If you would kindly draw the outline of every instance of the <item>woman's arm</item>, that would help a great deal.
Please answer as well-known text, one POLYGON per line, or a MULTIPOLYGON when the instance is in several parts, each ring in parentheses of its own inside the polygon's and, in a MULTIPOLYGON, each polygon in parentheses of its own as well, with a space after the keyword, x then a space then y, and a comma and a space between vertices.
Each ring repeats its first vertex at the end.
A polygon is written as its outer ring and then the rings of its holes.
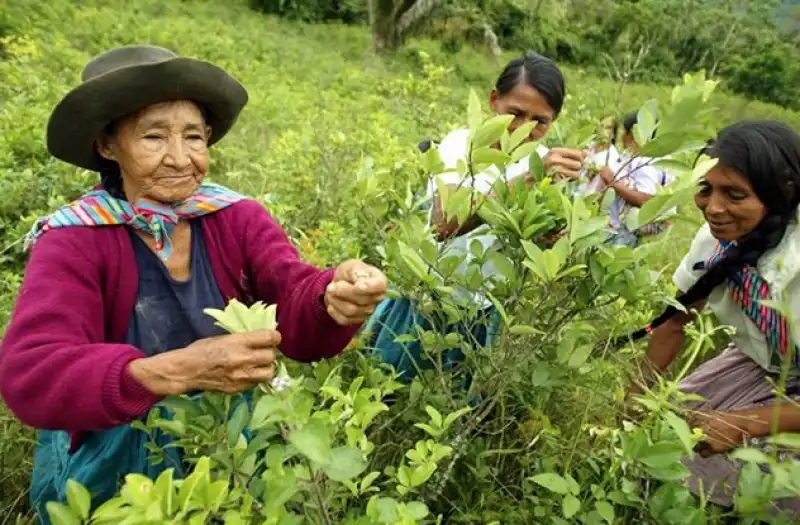
MULTIPOLYGON (((649 383, 655 373, 661 373, 672 363, 685 344, 685 337, 684 328, 693 318, 693 314, 680 312, 660 326, 654 329, 648 346, 643 365, 643 372, 645 383, 649 383)), ((700 310, 704 307, 704 301, 693 305, 693 309, 700 310)), ((637 385, 632 393, 638 393, 640 390, 637 385)))
POLYGON ((627 186, 621 181, 615 181, 609 185, 623 200, 636 207, 640 207, 642 206, 653 197, 653 195, 638 191, 627 186))
POLYGON ((706 437, 705 442, 700 448, 700 453, 706 456, 710 453, 723 453, 744 443, 746 439, 770 436, 773 432, 773 418, 778 410, 777 433, 800 433, 800 407, 797 403, 786 401, 774 405, 727 412, 702 412, 691 415, 692 425, 701 427, 706 437))
POLYGON ((46 233, 33 248, 16 305, 0 351, 0 392, 9 408, 25 424, 38 428, 80 432, 105 429, 124 424, 146 414, 160 399, 130 375, 127 364, 146 355, 131 345, 105 343, 105 320, 109 306, 104 303, 101 259, 103 254, 94 247, 95 242, 90 229, 70 228, 46 233))
POLYGON ((652 192, 646 192, 638 190, 628 186, 628 179, 635 176, 640 178, 653 177, 652 170, 648 170, 649 166, 645 166, 633 171, 629 176, 622 178, 618 178, 617 173, 607 166, 600 167, 599 175, 603 182, 625 201, 630 204, 636 207, 641 207, 645 203, 652 198, 656 191, 655 184, 647 180, 646 186, 652 186, 652 192))
MULTIPOLYGON (((461 225, 456 217, 451 217, 448 221, 445 216, 440 195, 438 192, 434 195, 434 202, 431 220, 437 234, 438 240, 444 240, 456 236, 465 234, 471 232, 483 223, 482 220, 476 212, 461 225)), ((454 191, 458 189, 459 185, 447 185, 446 188, 454 191)), ((489 197, 493 196, 490 193, 489 197)))
POLYGON ((734 414, 742 417, 746 421, 745 426, 745 431, 752 437, 762 437, 772 435, 772 422, 775 414, 779 409, 778 416, 777 432, 785 433, 800 433, 800 405, 795 402, 785 401, 772 406, 761 407, 734 412, 734 414))
POLYGON ((243 210, 240 233, 250 276, 257 300, 277 304, 277 314, 278 330, 282 337, 281 352, 291 358, 299 361, 308 362, 337 355, 344 349, 357 332, 360 325, 341 327, 327 312, 324 298, 326 289, 333 279, 335 269, 320 270, 302 261, 297 250, 291 243, 281 227, 257 201, 237 203, 243 210))

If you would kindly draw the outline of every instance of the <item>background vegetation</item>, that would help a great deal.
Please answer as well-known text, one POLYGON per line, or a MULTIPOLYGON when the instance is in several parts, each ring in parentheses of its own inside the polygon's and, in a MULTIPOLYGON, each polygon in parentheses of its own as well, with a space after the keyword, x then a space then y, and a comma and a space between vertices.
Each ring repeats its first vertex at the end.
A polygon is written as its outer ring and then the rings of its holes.
POLYGON ((727 89, 750 97, 798 109, 800 69, 795 59, 800 43, 800 6, 796 0, 387 0, 366 3, 348 0, 321 2, 302 0, 251 0, 251 5, 258 9, 290 18, 311 21, 335 20, 347 23, 371 22, 378 50, 397 48, 408 35, 429 35, 439 38, 443 50, 455 52, 467 43, 497 50, 535 49, 558 61, 584 67, 597 74, 617 73, 622 64, 636 62, 631 78, 653 82, 672 82, 684 73, 704 69, 724 79, 727 89))
MULTIPOLYGON (((80 69, 94 55, 116 45, 148 42, 211 61, 231 70, 249 89, 251 100, 235 130, 213 153, 212 178, 261 199, 280 220, 309 261, 324 266, 357 255, 379 263, 386 233, 363 213, 364 203, 357 198, 357 175, 366 157, 400 189, 417 184, 419 168, 413 146, 424 137, 437 137, 464 124, 468 91, 487 94, 501 66, 521 48, 533 48, 564 62, 569 94, 566 108, 547 140, 559 144, 571 131, 654 98, 666 102, 677 75, 704 67, 723 76, 727 89, 790 106, 797 102, 797 27, 790 24, 775 25, 771 3, 745 13, 731 2, 670 1, 610 2, 515 2, 511 0, 438 3, 401 39, 404 46, 392 55, 373 53, 374 37, 363 24, 371 20, 364 1, 344 0, 333 2, 232 0, 228 2, 132 0, 124 3, 98 0, 38 2, 19 0, 0 4, 0 324, 7 323, 25 263, 20 241, 34 218, 79 195, 97 181, 94 174, 78 171, 51 158, 43 147, 43 129, 52 106, 78 80, 80 69), (482 48, 488 25, 506 51, 499 55, 482 48), (738 21, 726 45, 724 31, 729 15, 738 21), (269 13, 282 17, 260 14, 250 3, 269 13)), ((530 438, 547 427, 546 448, 527 451, 552 463, 593 446, 580 436, 589 422, 612 423, 616 408, 585 396, 586 392, 619 388, 624 380, 616 364, 596 363, 578 381, 553 385, 536 396, 519 398, 517 408, 526 414, 516 431, 530 438)), ((0 407, 0 524, 12 523, 23 508, 30 470, 33 434, 0 407)), ((760 117, 780 118, 800 129, 800 113, 721 90, 712 98, 715 128, 741 118, 760 117)), ((462 522, 525 522, 530 516, 507 507, 519 495, 489 494, 477 503, 468 492, 457 513, 462 522)), ((691 222, 681 223, 663 242, 672 248, 654 252, 650 262, 668 275, 694 230, 691 222)), ((486 449, 469 450, 473 472, 489 478, 497 473, 481 462, 496 453, 486 449)), ((402 442, 408 436, 389 434, 386 442, 402 442)), ((520 377, 517 385, 533 384, 531 378, 520 377)), ((585 471, 581 483, 596 475, 585 471)), ((395 210, 386 209, 386 224, 395 210)), ((636 324, 636 316, 620 322, 636 324)))

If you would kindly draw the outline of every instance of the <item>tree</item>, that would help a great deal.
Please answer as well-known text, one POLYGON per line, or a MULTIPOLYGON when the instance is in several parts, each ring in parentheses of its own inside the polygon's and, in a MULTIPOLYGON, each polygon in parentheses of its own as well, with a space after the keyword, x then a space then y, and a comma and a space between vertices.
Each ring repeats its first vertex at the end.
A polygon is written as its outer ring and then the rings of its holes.
POLYGON ((373 44, 376 52, 389 52, 394 51, 400 47, 410 30, 418 24, 436 7, 441 4, 443 0, 369 0, 369 18, 373 36, 373 44))

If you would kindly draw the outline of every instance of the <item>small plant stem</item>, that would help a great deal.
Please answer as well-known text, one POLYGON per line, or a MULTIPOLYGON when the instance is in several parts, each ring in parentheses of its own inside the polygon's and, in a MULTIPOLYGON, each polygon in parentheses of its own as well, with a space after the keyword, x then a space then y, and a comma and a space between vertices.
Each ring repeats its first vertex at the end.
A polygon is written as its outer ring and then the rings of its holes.
POLYGON ((311 482, 310 480, 311 493, 317 505, 321 520, 324 525, 334 525, 328 512, 317 476, 313 472, 311 463, 307 459, 306 464, 311 474, 311 482))

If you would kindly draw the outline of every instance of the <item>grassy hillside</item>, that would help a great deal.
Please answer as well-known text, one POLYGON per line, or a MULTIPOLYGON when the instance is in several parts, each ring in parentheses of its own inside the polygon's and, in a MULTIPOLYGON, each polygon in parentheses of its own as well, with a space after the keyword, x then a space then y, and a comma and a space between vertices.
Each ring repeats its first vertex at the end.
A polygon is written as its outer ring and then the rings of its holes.
MULTIPOLYGON (((263 16, 248 10, 246 0, 165 2, 161 0, 98 1, 49 1, 17 0, 0 4, 0 33, 3 37, 0 62, 0 327, 7 322, 25 262, 19 241, 35 217, 78 195, 97 180, 93 174, 78 171, 48 157, 42 139, 48 113, 61 95, 77 82, 81 68, 90 57, 114 46, 133 43, 159 44, 181 53, 208 59, 231 71, 249 89, 250 101, 235 129, 213 153, 212 178, 266 201, 310 261, 324 265, 351 256, 375 254, 375 236, 368 233, 350 189, 363 157, 372 156, 378 169, 394 170, 402 178, 413 161, 414 145, 422 138, 439 136, 462 123, 469 88, 485 94, 507 57, 496 59, 466 49, 453 56, 441 52, 434 41, 413 41, 396 57, 377 57, 370 52, 370 36, 365 29, 333 25, 310 26, 263 16)), ((0 408, 0 525, 13 522, 27 487, 32 448, 31 433, 0 408)), ((567 69, 569 96, 564 114, 548 140, 558 142, 558 134, 616 111, 619 83, 567 69)), ((800 129, 800 114, 720 93, 714 97, 720 126, 740 118, 780 118, 800 129)), ((621 94, 621 110, 629 110, 650 98, 667 99, 670 89, 653 85, 628 85, 621 94)), ((686 244, 690 230, 675 233, 677 245, 686 244)), ((662 263, 669 264, 680 251, 678 246, 662 263)))

